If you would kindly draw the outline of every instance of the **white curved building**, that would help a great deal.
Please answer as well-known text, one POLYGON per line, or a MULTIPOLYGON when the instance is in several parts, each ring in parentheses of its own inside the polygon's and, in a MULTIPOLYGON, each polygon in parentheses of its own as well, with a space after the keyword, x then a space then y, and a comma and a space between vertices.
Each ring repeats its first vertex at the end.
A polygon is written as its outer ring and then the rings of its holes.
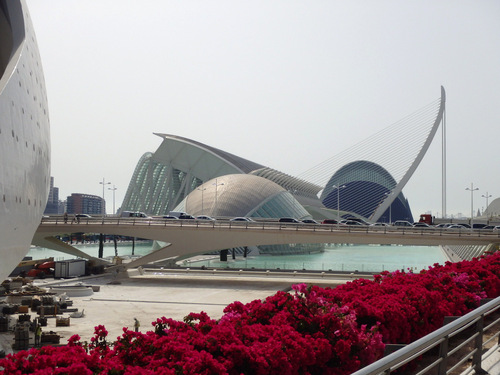
MULTIPOLYGON (((148 152, 142 156, 136 167, 121 207, 121 211, 142 211, 152 215, 163 215, 174 209, 181 201, 207 181, 231 174, 251 174, 263 177, 276 183, 284 189, 292 193, 294 197, 303 204, 322 206, 316 195, 322 188, 305 181, 268 168, 262 165, 221 150, 193 140, 178 136, 165 134, 155 134, 164 140, 154 153, 148 152)), ((237 216, 233 213, 228 215, 237 216)))
MULTIPOLYGON (((206 215, 214 217, 243 217, 267 218, 292 217, 298 219, 312 218, 310 214, 303 206, 314 205, 319 209, 324 208, 316 195, 321 188, 315 185, 213 147, 182 137, 157 133, 164 140, 154 153, 149 152, 143 155, 137 165, 121 207, 121 211, 142 211, 152 215, 165 215, 172 211, 185 211, 192 215, 206 215)), ((270 244, 265 246, 259 246, 260 253, 276 254, 292 254, 322 251, 323 244, 302 244, 276 245, 270 244)))
POLYGON ((483 213, 483 216, 487 218, 491 218, 495 217, 496 218, 500 217, 500 198, 496 198, 491 202, 483 213))
POLYGON ((50 183, 50 141, 48 109, 44 78, 35 36, 27 7, 24 0, 0 0, 0 240, 0 281, 4 280, 29 251, 31 241, 40 221, 47 202, 50 183))
POLYGON ((309 214, 290 192, 274 182, 265 178, 249 174, 230 174, 210 180, 195 189, 177 206, 174 210, 188 212, 193 215, 205 215, 217 217, 243 217, 266 218, 293 217, 300 219, 311 218, 309 214))

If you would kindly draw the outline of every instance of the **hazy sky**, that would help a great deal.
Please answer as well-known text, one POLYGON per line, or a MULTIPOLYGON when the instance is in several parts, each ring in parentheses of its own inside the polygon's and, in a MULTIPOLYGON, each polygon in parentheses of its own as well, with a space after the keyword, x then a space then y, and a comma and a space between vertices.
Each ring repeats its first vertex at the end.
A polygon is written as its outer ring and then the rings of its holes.
MULTIPOLYGON (((497 168, 500 157, 500 1, 451 1, 340 1, 240 1, 98 0, 27 0, 39 44, 48 94, 51 123, 52 171, 62 199, 74 192, 102 195, 102 178, 116 186, 116 209, 120 206, 138 160, 147 151, 155 151, 162 141, 153 132, 184 136, 293 175, 298 175, 439 98, 441 84, 447 91, 447 214, 471 213, 471 193, 464 189, 474 182, 474 209, 485 208, 486 200, 481 195, 492 195, 489 202, 500 196, 500 175, 497 168)), ((426 211, 441 215, 441 134, 440 130, 420 167, 404 189, 415 217, 426 211)), ((112 212, 112 191, 105 190, 108 212, 112 212)))

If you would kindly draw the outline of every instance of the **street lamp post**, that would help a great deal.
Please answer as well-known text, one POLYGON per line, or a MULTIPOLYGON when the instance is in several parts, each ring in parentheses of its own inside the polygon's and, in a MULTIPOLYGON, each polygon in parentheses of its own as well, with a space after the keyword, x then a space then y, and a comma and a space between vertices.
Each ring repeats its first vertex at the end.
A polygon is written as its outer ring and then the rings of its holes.
POLYGON ((105 182, 105 181, 104 177, 101 182, 98 183, 103 185, 103 196, 102 194, 103 201, 102 214, 105 215, 105 194, 104 196, 105 190, 105 185, 108 185, 112 183, 110 182, 105 182))
POLYGON ((333 187, 337 189, 337 223, 340 223, 340 189, 342 189, 346 187, 346 185, 339 186, 335 185, 333 187))
POLYGON ((217 213, 218 208, 217 204, 218 194, 217 187, 220 186, 224 185, 224 183, 217 184, 217 179, 216 177, 215 182, 213 185, 215 185, 215 203, 214 216, 217 217, 218 211, 217 213))
POLYGON ((202 195, 201 198, 202 207, 201 212, 202 216, 204 213, 204 193, 202 192, 208 188, 204 188, 198 187, 197 190, 200 190, 202 195))
POLYGON ((476 188, 474 188, 473 185, 473 183, 471 183, 471 187, 469 188, 464 189, 467 190, 471 192, 471 217, 470 221, 471 229, 473 228, 473 192, 480 189, 476 188))
POLYGON ((482 198, 483 196, 486 200, 486 211, 488 207, 488 200, 491 196, 492 198, 492 195, 489 195, 487 191, 486 194, 487 195, 482 195, 482 198))
POLYGON ((113 185, 113 188, 108 188, 108 190, 112 190, 113 192, 113 214, 115 214, 116 213, 115 208, 115 191, 118 189, 114 186, 116 185, 113 185))

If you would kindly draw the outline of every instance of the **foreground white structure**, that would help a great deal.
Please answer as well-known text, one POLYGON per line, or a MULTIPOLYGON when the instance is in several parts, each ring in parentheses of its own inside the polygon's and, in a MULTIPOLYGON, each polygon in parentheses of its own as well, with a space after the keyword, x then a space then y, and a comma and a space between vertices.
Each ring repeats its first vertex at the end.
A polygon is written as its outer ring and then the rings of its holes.
POLYGON ((0 281, 4 280, 28 252, 32 238, 39 224, 47 201, 50 181, 50 147, 49 120, 45 84, 36 41, 28 11, 24 0, 0 0, 0 240, 0 281))

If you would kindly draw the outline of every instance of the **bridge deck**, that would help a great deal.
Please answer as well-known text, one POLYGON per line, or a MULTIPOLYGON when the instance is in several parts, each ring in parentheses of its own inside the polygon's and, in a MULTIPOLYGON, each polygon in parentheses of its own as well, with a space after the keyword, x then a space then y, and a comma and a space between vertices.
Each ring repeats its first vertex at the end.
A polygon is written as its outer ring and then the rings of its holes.
MULTIPOLYGON (((85 219, 77 223, 70 222, 66 223, 60 218, 43 218, 32 242, 36 245, 55 248, 57 245, 54 236, 69 233, 104 233, 156 240, 168 243, 166 247, 155 251, 130 264, 131 267, 168 258, 181 258, 203 253, 236 247, 298 243, 344 243, 367 244, 393 244, 435 246, 442 245, 486 245, 500 242, 500 233, 496 231, 484 230, 399 227, 355 226, 311 224, 294 224, 265 221, 259 222, 244 222, 154 219, 128 218, 113 218, 106 217, 85 219)), ((65 251, 69 245, 65 244, 65 251)))

